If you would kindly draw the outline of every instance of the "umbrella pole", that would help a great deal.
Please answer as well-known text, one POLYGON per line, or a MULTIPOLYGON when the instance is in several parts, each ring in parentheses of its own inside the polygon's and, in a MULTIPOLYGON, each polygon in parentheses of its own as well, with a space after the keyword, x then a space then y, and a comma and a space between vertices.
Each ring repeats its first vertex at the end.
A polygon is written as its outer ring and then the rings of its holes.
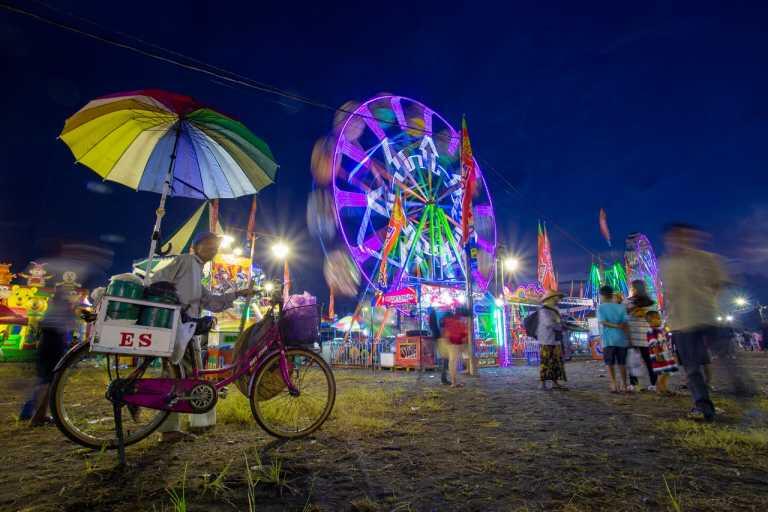
POLYGON ((176 125, 176 134, 167 175, 163 187, 159 205, 156 211, 156 218, 151 239, 149 254, 147 260, 147 264, 144 277, 144 286, 148 285, 150 281, 150 275, 154 257, 160 235, 160 229, 163 217, 165 213, 165 208, 166 199, 170 191, 177 152, 178 142, 180 137, 181 125, 181 118, 176 125))

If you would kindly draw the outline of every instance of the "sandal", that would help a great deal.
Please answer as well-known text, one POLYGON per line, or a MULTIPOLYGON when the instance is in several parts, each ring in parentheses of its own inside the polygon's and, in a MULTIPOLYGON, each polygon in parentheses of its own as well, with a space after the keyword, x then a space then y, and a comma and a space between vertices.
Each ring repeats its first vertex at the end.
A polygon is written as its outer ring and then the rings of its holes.
POLYGON ((50 416, 46 416, 42 418, 43 419, 30 421, 30 426, 33 427, 40 427, 47 426, 55 424, 55 423, 54 419, 50 416))

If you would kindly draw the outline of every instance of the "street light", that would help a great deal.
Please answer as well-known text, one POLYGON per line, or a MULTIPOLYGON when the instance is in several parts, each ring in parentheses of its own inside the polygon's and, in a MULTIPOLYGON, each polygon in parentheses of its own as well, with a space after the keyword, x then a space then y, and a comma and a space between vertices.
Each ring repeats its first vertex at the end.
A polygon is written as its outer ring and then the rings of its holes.
POLYGON ((280 260, 284 260, 287 258, 291 251, 289 246, 283 242, 279 241, 272 246, 271 249, 274 257, 280 260))
POLYGON ((734 318, 732 315, 727 315, 725 318, 727 322, 732 322, 734 318))
POLYGON ((741 296, 739 296, 734 299, 734 304, 739 307, 743 307, 747 305, 748 302, 746 298, 741 296))
POLYGON ((516 272, 520 267, 520 260, 513 256, 508 256, 504 258, 503 263, 504 269, 509 272, 516 272))
POLYGON ((220 248, 226 249, 230 247, 234 241, 234 237, 225 234, 221 236, 220 241, 220 248))
POLYGON ((723 317, 721 316, 717 316, 717 318, 716 318, 718 322, 722 322, 723 321, 723 317))

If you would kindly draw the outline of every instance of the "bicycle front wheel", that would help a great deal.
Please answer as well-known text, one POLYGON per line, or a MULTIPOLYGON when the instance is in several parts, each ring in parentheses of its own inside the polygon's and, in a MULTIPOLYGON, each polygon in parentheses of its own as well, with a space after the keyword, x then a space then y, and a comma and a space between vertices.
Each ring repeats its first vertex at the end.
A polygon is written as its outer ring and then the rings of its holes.
MULTIPOLYGON (((50 391, 51 409, 56 424, 63 434, 73 441, 83 446, 94 449, 113 449, 117 447, 113 409, 113 405, 106 397, 106 392, 111 380, 117 377, 118 372, 125 378, 133 369, 134 358, 95 353, 91 353, 89 343, 84 343, 66 355, 52 382, 50 391)), ((131 445, 145 438, 155 431, 166 418, 170 412, 143 408, 134 410, 132 415, 127 406, 122 409, 122 420, 124 432, 124 445, 131 445)), ((162 373, 161 359, 157 359, 145 371, 142 377, 160 377, 162 373)), ((172 370, 173 376, 178 378, 178 368, 174 366, 172 370)), ((138 362, 143 358, 136 358, 138 362)))
POLYGON ((312 351, 303 349, 287 349, 286 355, 291 381, 299 392, 292 395, 282 377, 280 366, 280 354, 276 353, 269 357, 254 379, 249 393, 252 413, 258 424, 271 435, 282 438, 295 438, 308 435, 315 431, 326 421, 332 410, 336 395, 336 384, 331 369, 322 357, 312 351))

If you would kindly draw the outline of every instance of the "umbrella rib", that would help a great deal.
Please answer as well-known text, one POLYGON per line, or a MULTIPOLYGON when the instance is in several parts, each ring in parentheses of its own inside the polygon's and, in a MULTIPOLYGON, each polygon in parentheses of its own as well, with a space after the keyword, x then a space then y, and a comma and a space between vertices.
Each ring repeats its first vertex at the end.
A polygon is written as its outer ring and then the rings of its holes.
MULTIPOLYGON (((200 136, 201 144, 204 144, 208 150, 211 156, 216 162, 218 165, 229 189, 233 196, 235 197, 235 192, 222 164, 216 156, 209 143, 210 138, 206 136, 200 136)), ((190 125, 189 127, 194 129, 196 131, 200 131, 197 127, 190 125)), ((223 146, 221 150, 224 150, 223 146)))
MULTIPOLYGON (((127 144, 123 150, 120 155, 107 173, 102 179, 107 180, 109 176, 117 166, 120 161, 132 146, 133 142, 131 144, 127 144)), ((136 189, 137 190, 141 183, 141 179, 143 176, 143 169, 142 171, 142 175, 139 179, 136 189)), ((164 132, 168 132, 173 125, 172 123, 164 132)), ((150 151, 150 158, 152 153, 153 153, 155 148, 150 151)), ((140 136, 140 133, 134 140, 140 136)), ((161 134, 160 138, 164 137, 161 134)), ((145 170, 146 168, 146 162, 145 164, 145 170)), ((142 130, 145 131, 150 131, 148 130, 142 130)))
POLYGON ((194 186, 179 178, 175 176, 173 178, 174 181, 177 181, 189 188, 200 193, 206 200, 210 199, 205 193, 203 190, 201 190, 194 186))
MULTIPOLYGON (((113 133, 122 127, 126 123, 122 123, 111 130, 102 137, 91 146, 82 156, 77 158, 76 163, 80 163, 82 160, 84 158, 108 137, 113 133)), ((108 171, 107 175, 110 173, 108 171)), ((111 173, 111 168, 110 171, 111 173)))

